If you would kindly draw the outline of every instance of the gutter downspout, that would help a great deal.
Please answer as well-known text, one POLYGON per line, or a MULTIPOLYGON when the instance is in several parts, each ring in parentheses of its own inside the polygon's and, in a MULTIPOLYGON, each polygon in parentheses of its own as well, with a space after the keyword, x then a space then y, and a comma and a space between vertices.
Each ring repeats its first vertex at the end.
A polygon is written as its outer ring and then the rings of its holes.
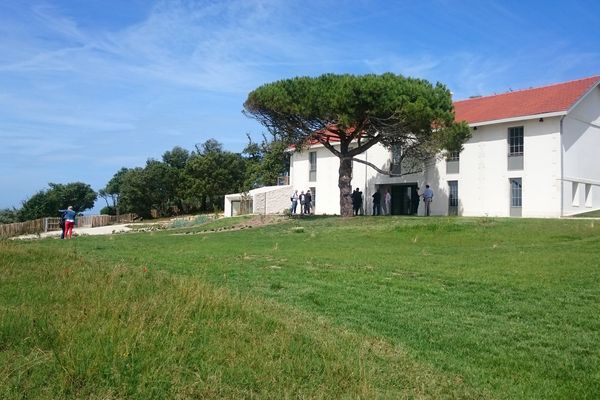
POLYGON ((560 138, 559 144, 560 148, 559 147, 560 153, 560 180, 559 178, 560 186, 560 218, 564 217, 564 166, 563 143, 563 122, 567 114, 566 114, 561 117, 560 122, 560 130, 559 134, 560 138))
MULTIPOLYGON (((367 170, 368 167, 365 163, 365 168, 364 187, 364 191, 365 195, 363 201, 362 200, 363 208, 363 216, 367 215, 367 211, 369 208, 366 204, 368 197, 369 193, 368 190, 369 188, 367 183, 368 179, 367 176, 368 168, 367 170)), ((368 161, 368 148, 365 152, 365 161, 369 162, 368 161)))

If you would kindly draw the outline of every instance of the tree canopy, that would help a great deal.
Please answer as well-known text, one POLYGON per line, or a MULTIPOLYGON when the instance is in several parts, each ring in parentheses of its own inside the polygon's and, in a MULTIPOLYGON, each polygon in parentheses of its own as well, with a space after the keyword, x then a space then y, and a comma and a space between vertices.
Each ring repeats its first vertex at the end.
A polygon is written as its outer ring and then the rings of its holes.
MULTIPOLYGON (((354 157, 378 143, 388 147, 397 146, 401 149, 400 160, 422 168, 425 162, 439 154, 442 150, 455 151, 462 149, 462 145, 471 135, 465 122, 455 122, 451 95, 448 89, 441 83, 432 84, 425 80, 387 73, 380 75, 343 75, 327 74, 316 77, 299 77, 266 84, 251 92, 244 104, 244 112, 264 125, 271 133, 284 140, 295 144, 297 149, 305 148, 309 142, 319 142, 340 159, 338 186, 340 190, 340 203, 341 215, 351 216, 351 199, 352 161, 366 163, 381 173, 393 175, 390 171, 384 171, 372 164, 354 157), (352 141, 358 146, 350 148, 352 141)), ((420 172, 413 168, 402 174, 420 172)))
POLYGON ((48 183, 49 189, 45 190, 41 190, 23 203, 19 213, 19 219, 22 221, 31 220, 44 217, 57 216, 58 210, 72 206, 76 212, 81 212, 86 210, 92 208, 97 197, 96 192, 92 189, 90 185, 80 182, 64 184, 48 183))
POLYGON ((17 209, 15 208, 3 208, 5 209, 0 209, 0 224, 6 224, 19 222, 19 213, 17 209))
POLYGON ((249 165, 253 165, 258 161, 245 158, 240 154, 223 150, 223 145, 214 138, 196 145, 196 151, 189 151, 177 146, 163 154, 162 161, 149 159, 144 167, 130 168, 123 168, 117 172, 101 192, 107 203, 106 212, 118 208, 119 213, 133 212, 143 217, 150 217, 153 209, 158 216, 169 216, 182 212, 211 211, 224 209, 224 194, 239 192, 245 189, 244 182, 249 180, 247 169, 249 165))
POLYGON ((191 155, 189 151, 179 146, 175 146, 172 150, 165 152, 162 157, 163 162, 175 168, 181 169, 184 168, 191 155))
POLYGON ((278 184, 278 178, 286 174, 289 170, 289 153, 285 150, 289 147, 288 143, 278 140, 269 140, 263 136, 262 142, 253 142, 249 136, 249 144, 244 148, 243 152, 246 156, 247 164, 246 170, 247 174, 246 180, 244 185, 246 190, 264 186, 272 186, 278 184))
POLYGON ((104 199, 106 203, 106 207, 101 210, 101 213, 104 214, 114 215, 119 213, 119 197, 121 193, 121 187, 124 175, 128 172, 127 168, 123 167, 110 179, 106 186, 98 191, 98 195, 104 199), (109 199, 111 200, 109 203, 109 199))
POLYGON ((208 210, 223 209, 224 203, 224 196, 229 193, 233 193, 241 191, 244 183, 246 170, 246 161, 240 154, 221 150, 220 144, 216 147, 207 147, 204 153, 191 158, 187 164, 184 172, 186 179, 186 191, 189 199, 195 199, 201 207, 208 210))

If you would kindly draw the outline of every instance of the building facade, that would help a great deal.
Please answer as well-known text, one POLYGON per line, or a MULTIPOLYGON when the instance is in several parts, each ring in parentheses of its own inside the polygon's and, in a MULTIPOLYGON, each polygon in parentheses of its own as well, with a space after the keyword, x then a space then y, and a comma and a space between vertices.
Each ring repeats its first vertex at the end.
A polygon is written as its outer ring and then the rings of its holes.
MULTIPOLYGON (((600 75, 575 81, 455 102, 456 119, 467 121, 472 130, 472 136, 461 153, 436 158, 427 162, 421 173, 396 177, 384 175, 361 163, 353 162, 352 187, 360 189, 363 193, 365 214, 372 214, 372 195, 378 190, 383 198, 388 191, 392 198, 390 210, 383 210, 395 215, 423 214, 423 204, 419 196, 427 183, 434 190, 434 197, 431 210, 433 215, 559 217, 600 209, 600 130, 600 75)), ((313 209, 316 214, 340 214, 338 179, 339 159, 318 143, 303 151, 292 153, 289 188, 313 192, 313 209)), ((380 145, 376 145, 357 157, 372 163, 384 170, 403 168, 394 162, 394 152, 380 145)))

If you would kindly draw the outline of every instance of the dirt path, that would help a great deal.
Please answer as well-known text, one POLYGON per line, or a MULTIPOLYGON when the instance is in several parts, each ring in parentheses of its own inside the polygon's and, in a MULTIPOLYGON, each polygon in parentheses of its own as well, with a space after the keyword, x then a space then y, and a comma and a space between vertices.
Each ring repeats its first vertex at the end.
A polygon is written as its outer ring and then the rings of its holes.
MULTIPOLYGON (((83 228, 74 228, 73 231, 74 236, 81 235, 105 235, 130 231, 132 229, 128 226, 132 224, 120 224, 118 225, 111 225, 99 227, 89 228, 81 227, 83 228)), ((50 237, 54 237, 59 238, 61 234, 61 231, 53 231, 51 232, 46 232, 38 234, 33 234, 23 235, 12 238, 13 239, 33 239, 50 237)))

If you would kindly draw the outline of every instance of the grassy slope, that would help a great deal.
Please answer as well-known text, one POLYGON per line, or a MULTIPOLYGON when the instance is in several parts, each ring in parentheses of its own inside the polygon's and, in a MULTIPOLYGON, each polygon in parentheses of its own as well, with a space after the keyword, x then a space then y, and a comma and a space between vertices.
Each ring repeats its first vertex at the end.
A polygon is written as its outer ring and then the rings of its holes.
MULTIPOLYGON (((81 358, 77 335, 82 331, 103 343, 115 335, 124 335, 123 342, 132 341, 145 326, 145 312, 154 315, 157 332, 181 344, 135 351, 138 358, 129 362, 141 371, 129 380, 114 381, 125 374, 113 365, 119 346, 108 347, 96 361, 97 369, 108 369, 99 380, 85 375, 89 367, 73 361, 83 375, 80 389, 96 393, 100 388, 117 395, 147 393, 155 377, 150 364, 164 364, 164 387, 178 382, 189 392, 207 390, 217 378, 220 397, 284 394, 302 397, 331 397, 340 385, 342 395, 370 397, 491 398, 595 398, 600 397, 600 324, 597 318, 600 291, 598 287, 600 229, 589 221, 385 218, 329 219, 295 221, 259 229, 180 236, 167 232, 99 238, 83 238, 67 243, 54 240, 4 245, 10 254, 6 276, 19 275, 25 255, 68 253, 72 271, 92 271, 98 276, 83 279, 96 290, 78 290, 88 295, 73 300, 74 307, 86 301, 111 310, 109 315, 94 316, 91 323, 112 326, 113 335, 97 333, 63 310, 68 299, 58 297, 53 306, 43 302, 57 284, 41 285, 42 294, 30 303, 53 309, 64 326, 72 325, 78 328, 48 335, 75 342, 72 351, 60 341, 59 353, 81 358), (221 319, 218 304, 211 308, 209 328, 196 333, 207 321, 196 318, 197 296, 179 298, 177 285, 199 287, 206 299, 221 298, 241 310, 221 319), (189 310, 178 317, 179 324, 195 332, 191 338, 178 330, 167 336, 169 320, 159 316, 181 309, 189 310), (139 321, 126 329, 118 324, 118 316, 131 308, 129 316, 139 321), (236 335, 248 338, 230 353, 229 363, 222 356, 223 350, 240 342, 236 335), (112 276, 122 268, 127 272, 117 276, 126 283, 115 286, 112 276), (116 301, 107 306, 96 292, 116 301), (126 293, 139 285, 138 297, 126 293), (207 366, 203 374, 196 371, 198 364, 207 366), (301 343, 287 338, 299 335, 301 343), (157 352, 154 361, 146 355, 157 352)), ((18 298, 28 296, 27 282, 41 280, 37 269, 5 286, 16 292, 1 299, 9 304, 3 318, 3 357, 10 355, 24 363, 32 363, 33 345, 14 352, 16 340, 4 320, 28 333, 37 329, 32 322, 39 311, 18 298)), ((32 366, 29 371, 62 376, 61 394, 77 389, 61 372, 44 371, 32 366)), ((61 280, 56 260, 49 257, 44 274, 61 280)), ((9 383, 17 390, 24 383, 12 371, 9 383)), ((68 278, 62 284, 66 294, 74 290, 68 278)), ((153 342, 162 344, 165 338, 156 337, 153 342)))

